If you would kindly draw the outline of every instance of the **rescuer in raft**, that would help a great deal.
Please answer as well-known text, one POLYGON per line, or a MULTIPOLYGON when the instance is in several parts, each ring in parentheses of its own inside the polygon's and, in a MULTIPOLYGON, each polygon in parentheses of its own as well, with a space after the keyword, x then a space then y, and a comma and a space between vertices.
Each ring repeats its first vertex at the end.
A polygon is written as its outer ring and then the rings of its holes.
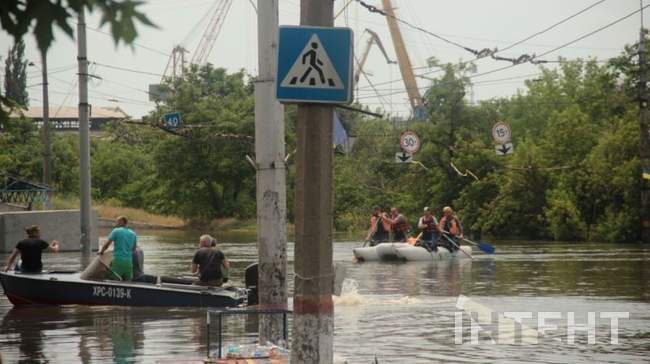
POLYGON ((391 219, 386 213, 382 212, 380 207, 375 206, 370 220, 370 227, 367 235, 364 241, 370 241, 370 246, 374 246, 382 242, 387 242, 389 239, 389 234, 391 230, 391 219))
POLYGON ((407 242, 408 224, 407 220, 404 215, 399 212, 398 208, 392 206, 390 215, 391 223, 391 229, 393 232, 393 241, 398 242, 407 242))
POLYGON ((439 230, 438 229, 438 222, 436 218, 432 213, 430 207, 424 207, 423 212, 424 212, 423 216, 419 219, 418 224, 418 228, 423 231, 419 240, 419 245, 430 251, 434 251, 436 248, 436 244, 438 237, 439 230))
POLYGON ((463 235, 462 232, 462 226, 458 218, 451 207, 445 206, 443 209, 443 216, 440 221, 438 225, 438 229, 450 239, 453 243, 444 238, 443 242, 445 247, 446 247, 453 252, 458 250, 459 244, 459 239, 461 239, 463 235))

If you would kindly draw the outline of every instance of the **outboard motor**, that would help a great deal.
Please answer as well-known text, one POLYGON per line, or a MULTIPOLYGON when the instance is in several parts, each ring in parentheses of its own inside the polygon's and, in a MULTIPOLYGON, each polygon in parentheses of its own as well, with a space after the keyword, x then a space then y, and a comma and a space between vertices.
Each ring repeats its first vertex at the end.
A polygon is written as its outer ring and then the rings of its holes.
POLYGON ((250 306, 258 304, 258 263, 254 263, 245 268, 245 286, 248 291, 247 304, 250 306))

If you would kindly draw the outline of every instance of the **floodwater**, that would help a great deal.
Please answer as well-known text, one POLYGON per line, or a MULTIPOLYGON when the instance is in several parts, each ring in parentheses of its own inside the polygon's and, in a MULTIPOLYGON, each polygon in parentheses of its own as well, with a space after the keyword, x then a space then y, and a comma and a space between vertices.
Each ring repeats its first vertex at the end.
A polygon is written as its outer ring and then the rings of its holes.
MULTIPOLYGON (((347 267, 344 293, 335 300, 335 353, 337 359, 355 363, 405 363, 457 362, 478 363, 492 362, 585 363, 601 362, 622 363, 648 362, 650 355, 650 247, 639 245, 614 245, 589 243, 495 242, 497 253, 489 256, 476 251, 473 260, 459 259, 446 262, 396 263, 353 263, 351 249, 359 243, 342 241, 334 243, 334 261, 347 267), (503 326, 516 329, 499 331, 498 322, 513 323, 503 316, 505 311, 518 312, 525 317, 520 325, 503 326), (544 322, 551 326, 538 336, 539 318, 545 315, 556 316, 544 322), (463 297, 463 310, 457 306, 459 296, 463 297), (569 324, 570 315, 578 326, 569 324)), ((3 363, 26 362, 49 362, 54 363, 199 362, 206 354, 206 311, 201 309, 184 309, 68 306, 14 309, 3 295, 0 299, 0 351, 3 363)), ((174 231, 142 232, 139 241, 145 252, 145 271, 151 275, 187 275, 198 235, 174 231)), ((246 234, 220 235, 221 245, 233 266, 231 281, 235 284, 243 284, 243 268, 257 259, 254 237, 246 234)), ((45 254, 45 270, 79 268, 78 253, 45 254)), ((231 336, 246 337, 256 325, 234 320, 224 322, 231 336)), ((293 245, 289 244, 289 269, 293 260, 293 245)))

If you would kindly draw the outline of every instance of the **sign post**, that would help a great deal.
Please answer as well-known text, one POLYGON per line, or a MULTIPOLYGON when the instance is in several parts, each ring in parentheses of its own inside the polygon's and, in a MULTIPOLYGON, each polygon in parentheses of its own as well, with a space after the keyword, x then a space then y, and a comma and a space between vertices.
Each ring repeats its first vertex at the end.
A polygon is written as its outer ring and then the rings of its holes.
POLYGON ((297 110, 297 142, 296 165, 295 208, 294 312, 291 363, 333 363, 333 300, 332 231, 333 225, 332 160, 333 104, 352 102, 352 30, 344 28, 333 28, 333 1, 301 0, 301 27, 281 27, 279 37, 277 81, 276 95, 280 102, 299 103, 297 110))

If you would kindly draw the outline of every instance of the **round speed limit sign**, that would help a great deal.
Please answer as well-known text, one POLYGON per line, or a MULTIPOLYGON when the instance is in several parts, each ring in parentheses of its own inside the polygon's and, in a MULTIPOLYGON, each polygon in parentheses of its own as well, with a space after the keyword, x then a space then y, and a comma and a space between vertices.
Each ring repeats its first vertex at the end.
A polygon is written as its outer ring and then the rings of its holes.
POLYGON ((492 129, 492 135, 495 142, 499 144, 505 144, 511 140, 511 131, 509 125, 504 122, 500 121, 495 124, 492 129))
POLYGON ((401 134, 400 139, 400 146, 403 151, 412 154, 418 152, 421 146, 421 142, 419 137, 414 132, 410 131, 406 131, 401 134))

